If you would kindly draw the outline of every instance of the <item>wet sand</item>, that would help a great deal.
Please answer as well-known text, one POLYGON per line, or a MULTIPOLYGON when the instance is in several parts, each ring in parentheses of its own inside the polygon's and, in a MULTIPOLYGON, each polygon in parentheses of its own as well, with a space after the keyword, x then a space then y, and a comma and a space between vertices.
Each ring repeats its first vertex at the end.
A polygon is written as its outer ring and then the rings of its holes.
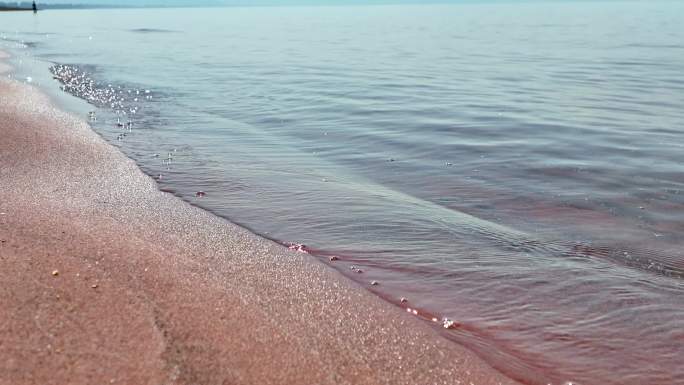
POLYGON ((87 124, 53 107, 48 98, 34 88, 5 79, 0 84, 0 310, 0 384, 471 384, 512 384, 469 351, 440 337, 433 328, 374 296, 307 254, 295 253, 157 189, 156 184, 119 151, 102 140, 87 124))

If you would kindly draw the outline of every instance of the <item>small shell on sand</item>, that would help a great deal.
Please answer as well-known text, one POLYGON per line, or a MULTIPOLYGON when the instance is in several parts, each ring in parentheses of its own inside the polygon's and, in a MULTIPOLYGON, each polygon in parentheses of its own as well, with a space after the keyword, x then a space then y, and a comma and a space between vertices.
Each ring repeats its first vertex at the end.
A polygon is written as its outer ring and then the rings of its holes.
POLYGON ((376 281, 372 281, 370 284, 373 286, 376 286, 380 284, 376 281))
POLYGON ((291 244, 291 245, 287 247, 291 250, 298 251, 296 252, 308 253, 307 246, 303 244, 295 244, 291 244))
POLYGON ((445 317, 442 321, 442 326, 446 329, 452 329, 458 327, 458 323, 450 319, 446 318, 445 317))
POLYGON ((403 296, 400 300, 401 303, 405 303, 408 302, 408 299, 404 297, 403 296))
POLYGON ((51 276, 57 276, 59 275, 59 271, 57 270, 53 270, 51 274, 53 275, 51 276))
POLYGON ((332 262, 332 261, 336 261, 340 259, 336 256, 332 256, 328 258, 330 259, 329 260, 332 262))

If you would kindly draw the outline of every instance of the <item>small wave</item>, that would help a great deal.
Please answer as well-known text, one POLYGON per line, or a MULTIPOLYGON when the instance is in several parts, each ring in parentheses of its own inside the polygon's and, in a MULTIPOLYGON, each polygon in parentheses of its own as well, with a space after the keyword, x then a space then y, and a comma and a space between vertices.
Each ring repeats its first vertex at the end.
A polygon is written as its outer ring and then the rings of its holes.
POLYGON ((667 277, 680 279, 684 278, 684 261, 681 256, 673 255, 653 250, 629 248, 610 245, 575 244, 571 246, 571 250, 563 255, 570 257, 578 257, 595 258, 607 260, 644 272, 655 274, 667 277))
POLYGON ((1 37, 3 41, 15 43, 24 48, 34 48, 41 44, 40 43, 36 41, 28 41, 20 39, 14 39, 5 37, 1 37))
POLYGON ((631 43, 629 44, 625 44, 617 47, 620 48, 635 48, 658 49, 684 49, 684 45, 678 44, 664 44, 650 43, 646 44, 640 43, 631 43))
POLYGON ((133 29, 129 30, 130 32, 139 33, 178 33, 179 31, 165 29, 147 28, 135 28, 137 29, 133 29))

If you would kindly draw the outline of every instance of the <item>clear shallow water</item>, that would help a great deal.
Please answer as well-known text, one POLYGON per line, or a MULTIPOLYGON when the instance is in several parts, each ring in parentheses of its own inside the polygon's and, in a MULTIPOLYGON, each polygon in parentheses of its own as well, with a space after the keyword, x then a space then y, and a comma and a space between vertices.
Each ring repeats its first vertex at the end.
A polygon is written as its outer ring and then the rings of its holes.
POLYGON ((54 88, 57 84, 33 58, 67 66, 56 70, 71 92, 95 95, 96 130, 138 162, 166 190, 277 241, 304 243, 310 252, 328 263, 328 256, 340 256, 331 265, 398 306, 414 309, 425 319, 448 317, 460 323, 456 329, 441 329, 445 337, 470 347, 507 375, 530 384, 671 384, 684 383, 684 78, 684 6, 674 2, 567 3, 423 6, 63 11, 0 15, 0 36, 14 53, 19 76, 54 88), (130 130, 116 126, 117 121, 134 123, 130 130))

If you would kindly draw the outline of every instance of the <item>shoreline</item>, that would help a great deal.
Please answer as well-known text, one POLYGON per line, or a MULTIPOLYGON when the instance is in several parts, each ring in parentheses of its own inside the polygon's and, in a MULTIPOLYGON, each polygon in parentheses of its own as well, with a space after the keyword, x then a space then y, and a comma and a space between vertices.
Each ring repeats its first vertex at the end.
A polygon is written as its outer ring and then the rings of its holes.
POLYGON ((441 337, 436 330, 368 292, 309 255, 290 250, 164 192, 128 158, 97 135, 85 122, 55 108, 47 96, 33 87, 3 78, 0 82, 0 117, 3 140, 0 145, 0 260, 4 283, 0 289, 0 384, 180 383, 349 384, 514 384, 473 353, 441 337))

